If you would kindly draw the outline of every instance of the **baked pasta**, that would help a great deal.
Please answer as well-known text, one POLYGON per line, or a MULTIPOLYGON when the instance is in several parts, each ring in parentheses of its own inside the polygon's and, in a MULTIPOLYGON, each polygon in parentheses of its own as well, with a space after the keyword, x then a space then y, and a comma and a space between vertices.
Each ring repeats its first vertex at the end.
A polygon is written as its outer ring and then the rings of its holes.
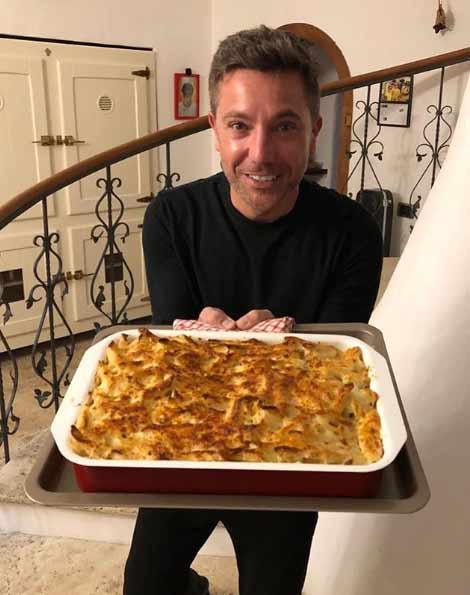
POLYGON ((377 394, 371 390, 369 374, 359 347, 341 350, 327 343, 311 342, 290 336, 278 344, 269 344, 259 340, 206 340, 184 336, 159 337, 142 328, 138 337, 121 336, 107 347, 105 359, 98 364, 93 387, 71 431, 71 448, 79 455, 96 459, 228 461, 345 464, 360 465, 378 461, 383 455, 380 419, 376 409, 377 394))

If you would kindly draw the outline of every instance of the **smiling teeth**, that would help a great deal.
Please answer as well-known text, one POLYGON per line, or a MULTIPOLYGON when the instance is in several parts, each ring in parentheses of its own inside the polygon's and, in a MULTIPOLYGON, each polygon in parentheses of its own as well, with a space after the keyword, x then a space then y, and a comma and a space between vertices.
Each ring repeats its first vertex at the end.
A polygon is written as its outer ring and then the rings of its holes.
POLYGON ((275 180, 277 176, 260 176, 256 175, 248 174, 249 177, 257 181, 271 181, 275 180))

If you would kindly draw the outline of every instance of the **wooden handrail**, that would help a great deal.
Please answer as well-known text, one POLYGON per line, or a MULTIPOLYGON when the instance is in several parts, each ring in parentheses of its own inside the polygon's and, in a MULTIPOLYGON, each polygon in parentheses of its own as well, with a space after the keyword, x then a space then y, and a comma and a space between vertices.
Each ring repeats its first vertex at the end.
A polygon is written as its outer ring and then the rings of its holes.
POLYGON ((322 97, 378 83, 395 78, 406 76, 460 63, 470 60, 470 48, 463 49, 412 62, 399 65, 344 79, 338 80, 322 85, 321 90, 322 97))
MULTIPOLYGON (((44 180, 22 192, 0 206, 0 230, 5 226, 44 198, 82 178, 113 164, 145 151, 205 130, 209 128, 208 117, 205 116, 152 133, 100 153, 78 163, 44 180)), ((377 83, 394 78, 423 72, 463 62, 470 60, 470 48, 463 49, 365 74, 343 79, 322 85, 321 90, 321 95, 326 96, 377 83)))

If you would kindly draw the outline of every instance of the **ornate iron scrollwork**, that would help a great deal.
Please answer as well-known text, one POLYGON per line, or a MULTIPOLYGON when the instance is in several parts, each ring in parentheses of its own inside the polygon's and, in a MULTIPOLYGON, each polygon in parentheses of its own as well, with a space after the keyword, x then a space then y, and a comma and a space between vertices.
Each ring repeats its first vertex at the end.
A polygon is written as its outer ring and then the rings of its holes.
POLYGON ((176 172, 171 173, 170 150, 170 143, 166 143, 166 173, 159 173, 157 177, 157 182, 158 180, 161 184, 164 180, 164 185, 161 191, 172 189, 173 187, 173 181, 178 182, 181 178, 180 174, 176 172))
POLYGON ((55 298, 56 288, 62 283, 61 300, 68 292, 68 285, 62 270, 62 259, 52 245, 59 243, 60 236, 57 232, 49 233, 49 227, 46 196, 42 201, 43 228, 44 234, 35 236, 33 243, 41 249, 32 268, 37 282, 30 290, 26 303, 26 309, 32 308, 33 304, 44 299, 44 305, 32 347, 32 366, 38 376, 49 386, 51 390, 34 389, 34 395, 41 408, 49 408, 52 404, 57 412, 62 397, 61 384, 67 386, 70 382, 68 371, 72 359, 75 347, 75 340, 72 330, 55 298), (40 341, 47 316, 49 327, 50 364, 47 356, 46 349, 40 341), (57 316, 68 331, 68 335, 58 340, 55 335, 55 322, 57 316), (66 355, 62 370, 59 370, 58 351, 60 347, 64 349, 66 355), (45 276, 41 275, 40 264, 44 264, 45 276), (57 272, 52 272, 53 262, 57 272), (46 369, 50 369, 50 375, 46 375, 46 369))
MULTIPOLYGON (((134 277, 116 241, 121 231, 120 239, 123 243, 130 234, 129 226, 121 220, 124 212, 124 204, 115 192, 115 188, 119 188, 122 183, 120 179, 111 177, 111 168, 107 165, 106 172, 106 178, 97 179, 97 186, 105 189, 95 208, 95 214, 100 222, 91 229, 91 238, 96 244, 103 236, 107 239, 91 282, 91 299, 97 310, 109 320, 110 325, 114 325, 128 322, 126 310, 134 291, 134 277), (107 256, 112 263, 114 255, 118 255, 128 278, 123 280, 125 300, 120 309, 117 309, 116 284, 121 281, 116 280, 113 265, 109 269, 109 279, 111 299, 111 315, 102 308, 106 301, 105 284, 98 284, 98 274, 105 271, 105 261, 107 256), (117 207, 117 215, 113 216, 113 207, 117 207)), ((96 321, 93 325, 97 331, 103 327, 96 321)))
MULTIPOLYGON (((431 181, 431 189, 434 184, 436 177, 437 166, 442 167, 442 163, 441 152, 449 147, 449 141, 452 135, 452 128, 448 121, 444 117, 445 114, 450 115, 454 109, 449 105, 442 106, 442 100, 445 68, 441 68, 438 105, 431 104, 427 108, 427 112, 434 115, 428 123, 423 128, 423 135, 425 142, 420 143, 416 148, 416 156, 418 163, 422 162, 429 154, 429 161, 419 177, 416 183, 410 192, 409 201, 410 210, 414 218, 417 220, 422 200, 422 195, 418 194, 414 197, 416 191, 432 166, 431 181), (442 124, 446 127, 446 134, 444 140, 440 140, 442 124), (428 135, 433 125, 435 125, 434 136, 434 141, 431 140, 428 135)), ((410 232, 414 226, 410 224, 410 232)))
POLYGON ((164 187, 163 185, 162 191, 171 189, 175 186, 173 186, 173 181, 178 182, 180 179, 180 174, 176 172, 174 172, 170 174, 160 173, 157 175, 157 179, 160 183, 164 182, 164 187))
MULTIPOLYGON (((15 415, 13 411, 13 404, 17 392, 19 376, 16 359, 9 346, 7 339, 0 329, 0 345, 2 346, 0 350, 0 446, 3 446, 5 464, 9 461, 10 457, 9 446, 9 435, 13 435, 19 429, 20 418, 15 415), (9 398, 5 400, 5 391, 2 366, 7 359, 11 367, 10 372, 11 387, 9 398)), ((5 306, 4 319, 4 324, 13 316, 9 304, 2 299, 3 293, 3 287, 0 279, 0 306, 5 306)))
MULTIPOLYGON (((348 183, 360 165, 361 169, 360 191, 364 190, 366 167, 368 165, 379 188, 383 189, 369 156, 371 152, 379 161, 383 161, 384 146, 382 142, 376 139, 380 136, 381 128, 377 117, 372 110, 378 106, 378 102, 370 102, 371 88, 370 84, 367 88, 367 96, 366 101, 362 100, 357 101, 355 106, 363 112, 354 120, 352 127, 352 132, 354 137, 350 142, 350 149, 346 152, 350 160, 359 150, 359 155, 356 162, 349 174, 347 181, 348 183), (376 124, 377 130, 374 136, 369 140, 369 128, 371 119, 376 124), (363 124, 363 131, 361 136, 357 128, 361 124, 363 124), (357 150, 352 150, 353 146, 357 146, 357 150)), ((349 193, 350 198, 353 193, 349 193)))

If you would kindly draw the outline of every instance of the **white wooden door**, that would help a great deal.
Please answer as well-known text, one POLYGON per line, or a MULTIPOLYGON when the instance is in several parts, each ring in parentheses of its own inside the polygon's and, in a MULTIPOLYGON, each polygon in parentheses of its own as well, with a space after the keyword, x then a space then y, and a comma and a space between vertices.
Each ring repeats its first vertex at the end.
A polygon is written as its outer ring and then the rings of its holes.
MULTIPOLYGON (((156 97, 154 56, 151 52, 39 42, 0 39, 0 203, 48 176, 102 151, 146 134, 156 129, 156 97), (53 145, 34 143, 46 135, 53 139, 53 145), (132 73, 146 69, 150 75, 148 79, 132 73)), ((55 295, 74 333, 92 329, 93 323, 108 324, 107 319, 96 310, 90 299, 91 278, 105 245, 104 238, 95 243, 91 239, 91 230, 98 222, 94 208, 104 189, 96 186, 97 179, 105 177, 105 170, 88 177, 48 198, 49 227, 57 231, 60 240, 54 246, 63 261, 63 272, 73 273, 68 285, 68 294, 62 298, 59 287, 55 295)), ((11 306, 12 316, 2 328, 13 348, 31 344, 45 300, 35 302, 29 310, 24 302, 34 281, 31 270, 39 249, 33 242, 35 235, 42 235, 42 207, 37 205, 0 232, 0 274, 6 279, 21 279, 22 287, 15 293, 17 300, 11 306)), ((120 247, 134 278, 134 297, 126 309, 129 320, 150 314, 149 302, 143 300, 146 284, 139 226, 145 209, 138 199, 157 191, 156 175, 159 171, 157 151, 151 151, 112 166, 111 175, 123 183, 114 189, 124 205, 123 220, 129 225, 130 235, 120 247)), ((103 285, 106 298, 102 308, 110 312, 109 257, 107 267, 98 273, 97 283, 103 285)), ((115 283, 118 312, 125 299, 130 280, 125 277, 115 283)), ((67 331, 57 317, 57 336, 67 331)), ((52 273, 58 272, 55 260, 52 273)), ((120 211, 114 209, 113 218, 120 211)))
MULTIPOLYGON (((58 67, 62 120, 62 137, 73 136, 78 142, 72 145, 62 145, 65 168, 103 151, 149 133, 150 127, 147 94, 147 80, 131 73, 142 68, 142 64, 133 64, 86 63, 58 60, 58 67)), ((150 154, 146 152, 112 166, 112 175, 119 178, 123 184, 119 187, 119 197, 125 201, 126 209, 143 206, 135 200, 149 195, 151 190, 150 167, 150 154)), ((97 179, 105 177, 105 171, 100 171, 73 184, 66 189, 68 214, 93 213, 96 203, 103 191, 97 185, 97 179)))
MULTIPOLYGON (((49 134, 48 114, 46 108, 46 89, 44 75, 44 59, 34 56, 17 58, 8 53, 2 53, 0 45, 0 201, 3 202, 52 174, 51 146, 42 146, 40 142, 41 137, 49 134)), ((21 220, 41 218, 41 206, 37 205, 22 215, 21 220)), ((54 199, 52 196, 49 201, 49 213, 54 216, 54 199)))

